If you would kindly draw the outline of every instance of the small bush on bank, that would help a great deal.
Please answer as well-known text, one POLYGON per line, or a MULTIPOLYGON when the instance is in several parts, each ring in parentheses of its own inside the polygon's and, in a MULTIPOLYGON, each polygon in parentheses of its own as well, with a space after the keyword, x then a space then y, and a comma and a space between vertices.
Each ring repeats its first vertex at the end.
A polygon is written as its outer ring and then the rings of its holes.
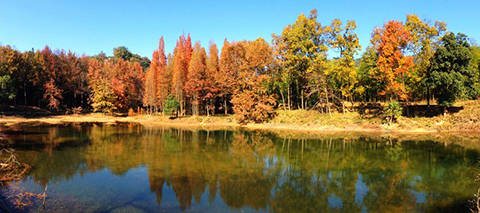
POLYGON ((167 99, 164 104, 164 111, 165 115, 169 115, 168 116, 172 115, 172 113, 176 111, 180 105, 179 106, 179 101, 176 99, 171 95, 170 94, 167 98, 167 99))
POLYGON ((83 112, 83 108, 80 106, 78 107, 72 108, 72 114, 79 114, 83 112))
POLYGON ((274 110, 275 100, 274 96, 268 95, 260 95, 253 91, 248 90, 236 95, 232 99, 233 109, 235 113, 235 117, 240 124, 246 124, 250 122, 260 123, 265 122, 272 119, 276 114, 274 110))
POLYGON ((131 108, 129 108, 128 112, 128 116, 135 116, 135 113, 133 109, 131 108))
POLYGON ((384 107, 384 111, 383 113, 384 119, 387 123, 391 123, 396 122, 399 117, 401 116, 402 112, 402 108, 399 103, 400 102, 394 101, 393 101, 389 103, 384 107))

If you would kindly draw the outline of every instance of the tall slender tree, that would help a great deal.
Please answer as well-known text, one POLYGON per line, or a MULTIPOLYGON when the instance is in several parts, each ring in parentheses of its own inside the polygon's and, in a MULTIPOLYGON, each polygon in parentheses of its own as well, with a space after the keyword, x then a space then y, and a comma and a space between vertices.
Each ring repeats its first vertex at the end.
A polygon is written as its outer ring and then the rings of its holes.
POLYGON ((158 60, 159 62, 158 67, 154 70, 157 72, 155 76, 156 76, 155 83, 156 81, 156 97, 157 105, 163 109, 163 105, 169 93, 169 84, 170 80, 167 69, 167 59, 165 54, 164 45, 165 47, 163 35, 159 42, 158 56, 158 60))
POLYGON ((236 73, 234 65, 233 57, 232 57, 230 44, 226 38, 225 38, 223 46, 221 52, 221 56, 219 62, 219 72, 215 76, 215 81, 217 86, 219 90, 218 97, 221 97, 223 103, 222 107, 226 116, 228 113, 228 102, 233 92, 232 82, 231 82, 236 73))
POLYGON ((145 80, 145 92, 143 98, 143 105, 146 106, 149 113, 153 113, 154 109, 154 106, 156 106, 156 94, 155 73, 153 70, 151 64, 150 67, 146 69, 145 80))
POLYGON ((206 65, 207 65, 207 70, 205 82, 206 96, 205 94, 206 108, 207 115, 215 113, 215 108, 214 104, 215 102, 215 98, 219 97, 220 85, 216 81, 216 76, 219 75, 220 70, 219 65, 219 59, 217 45, 212 42, 209 47, 209 51, 208 53, 206 65))
POLYGON ((44 60, 43 68, 47 74, 47 79, 44 84, 44 91, 43 98, 47 105, 49 109, 54 110, 60 110, 60 100, 63 99, 62 90, 58 86, 58 78, 62 70, 59 65, 57 56, 53 52, 47 45, 41 52, 42 56, 44 60))
POLYGON ((356 21, 348 21, 345 27, 342 26, 342 22, 337 19, 332 22, 330 27, 327 30, 330 35, 329 41, 331 46, 337 50, 339 54, 338 58, 334 59, 333 64, 334 64, 332 74, 334 81, 338 86, 341 94, 340 95, 342 102, 343 112, 345 112, 344 101, 349 100, 353 103, 353 98, 355 87, 357 83, 357 71, 355 68, 355 61, 354 57, 361 47, 359 41, 357 34, 355 33, 356 25, 356 21))
POLYGON ((191 42, 190 35, 185 39, 185 35, 182 35, 177 42, 174 52, 174 60, 172 78, 172 87, 174 91, 175 96, 180 103, 180 114, 185 115, 186 97, 185 98, 184 88, 188 75, 188 69, 193 50, 191 46, 191 42))
POLYGON ((150 112, 158 112, 159 105, 160 101, 158 99, 158 93, 159 95, 158 89, 159 89, 158 85, 161 62, 160 61, 159 51, 155 49, 152 55, 152 58, 149 69, 148 69, 145 80, 146 80, 145 87, 145 95, 144 100, 146 105, 150 107, 150 112))
POLYGON ((199 115, 200 111, 199 108, 202 103, 203 98, 205 91, 205 82, 207 70, 206 61, 206 54, 205 49, 201 47, 199 42, 196 42, 193 49, 193 53, 189 68, 187 81, 185 85, 185 91, 191 99, 192 109, 192 114, 199 115))

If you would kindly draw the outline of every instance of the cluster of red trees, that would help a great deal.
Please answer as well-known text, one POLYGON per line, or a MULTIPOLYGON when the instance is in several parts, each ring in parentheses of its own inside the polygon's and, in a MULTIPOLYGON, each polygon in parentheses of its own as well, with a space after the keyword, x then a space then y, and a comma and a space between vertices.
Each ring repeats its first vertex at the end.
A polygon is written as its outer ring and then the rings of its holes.
POLYGON ((267 71, 273 59, 272 50, 269 44, 261 38, 254 41, 229 42, 225 40, 220 57, 215 43, 210 43, 208 54, 198 41, 192 46, 190 35, 182 35, 178 40, 172 55, 166 56, 164 49, 164 38, 160 39, 158 50, 153 53, 151 65, 146 74, 145 81, 144 105, 148 107, 148 112, 162 112, 165 108, 165 103, 168 99, 169 95, 175 97, 179 103, 179 111, 181 115, 189 114, 198 115, 202 114, 209 115, 219 111, 227 114, 232 107, 236 114, 246 117, 255 117, 259 119, 271 116, 275 100, 272 95, 268 93, 265 85, 269 77, 267 71), (256 107, 265 108, 270 112, 259 115, 251 114, 256 107))

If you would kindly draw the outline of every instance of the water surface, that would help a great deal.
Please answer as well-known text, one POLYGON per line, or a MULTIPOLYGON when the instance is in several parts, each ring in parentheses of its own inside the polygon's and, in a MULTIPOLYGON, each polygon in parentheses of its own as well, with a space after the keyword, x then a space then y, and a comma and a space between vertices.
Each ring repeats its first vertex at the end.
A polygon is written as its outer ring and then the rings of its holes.
POLYGON ((29 175, 22 180, 2 189, 3 195, 16 190, 39 193, 48 185, 46 205, 44 210, 40 200, 34 200, 32 206, 24 208, 25 212, 251 212, 418 212, 465 211, 467 202, 477 190, 478 184, 474 182, 480 157, 478 149, 456 143, 437 142, 433 140, 399 140, 377 137, 332 135, 309 139, 281 137, 269 133, 241 131, 192 131, 164 128, 147 128, 135 126, 85 126, 30 128, 25 132, 8 137, 11 143, 21 144, 17 148, 19 159, 33 166, 29 175))

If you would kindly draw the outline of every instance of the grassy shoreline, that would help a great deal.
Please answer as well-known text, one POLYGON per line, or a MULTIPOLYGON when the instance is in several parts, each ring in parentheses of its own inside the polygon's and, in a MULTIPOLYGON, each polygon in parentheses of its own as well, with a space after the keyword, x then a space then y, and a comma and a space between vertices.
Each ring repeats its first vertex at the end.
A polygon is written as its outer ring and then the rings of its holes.
POLYGON ((480 101, 470 101, 461 103, 465 107, 461 112, 446 115, 442 115, 428 118, 426 117, 401 117, 396 124, 384 124, 380 118, 365 118, 356 112, 324 114, 314 111, 299 110, 291 111, 277 110, 277 116, 272 120, 266 123, 241 125, 237 123, 233 115, 207 116, 189 116, 171 120, 167 116, 153 115, 144 115, 120 117, 105 115, 96 113, 75 115, 61 115, 32 118, 27 118, 15 116, 0 116, 0 125, 5 127, 28 126, 57 125, 77 123, 100 123, 104 124, 129 123, 137 123, 149 127, 161 126, 170 127, 196 129, 242 129, 315 133, 348 132, 394 134, 427 134, 438 133, 461 134, 480 134, 480 101))
MULTIPOLYGON (((0 141, 10 134, 16 134, 29 127, 38 127, 75 125, 114 125, 137 124, 141 125, 145 128, 175 128, 190 131, 207 130, 211 131, 220 130, 241 130, 256 131, 268 134, 272 134, 285 139, 322 139, 340 138, 347 140, 363 137, 376 138, 389 143, 415 140, 440 142, 446 145, 453 144, 460 145, 471 149, 480 150, 480 131, 463 128, 460 132, 458 127, 454 125, 449 128, 418 128, 414 124, 405 129, 405 125, 417 122, 416 125, 422 124, 426 121, 419 122, 412 118, 401 118, 397 124, 391 125, 383 125, 380 120, 364 119, 357 121, 355 117, 347 119, 350 113, 346 114, 320 115, 324 120, 319 119, 314 121, 306 122, 308 116, 315 117, 319 115, 314 112, 289 112, 303 115, 303 121, 300 117, 294 118, 296 122, 285 123, 282 117, 291 115, 280 114, 274 119, 268 123, 241 125, 237 123, 232 115, 226 116, 190 116, 171 120, 165 116, 149 116, 145 115, 126 117, 117 117, 100 114, 63 115, 35 118, 29 118, 6 116, 0 118, 0 141), (357 123, 347 123, 353 119, 357 123), (330 126, 324 124, 330 122, 330 126)), ((434 123, 439 118, 422 118, 434 123)))

